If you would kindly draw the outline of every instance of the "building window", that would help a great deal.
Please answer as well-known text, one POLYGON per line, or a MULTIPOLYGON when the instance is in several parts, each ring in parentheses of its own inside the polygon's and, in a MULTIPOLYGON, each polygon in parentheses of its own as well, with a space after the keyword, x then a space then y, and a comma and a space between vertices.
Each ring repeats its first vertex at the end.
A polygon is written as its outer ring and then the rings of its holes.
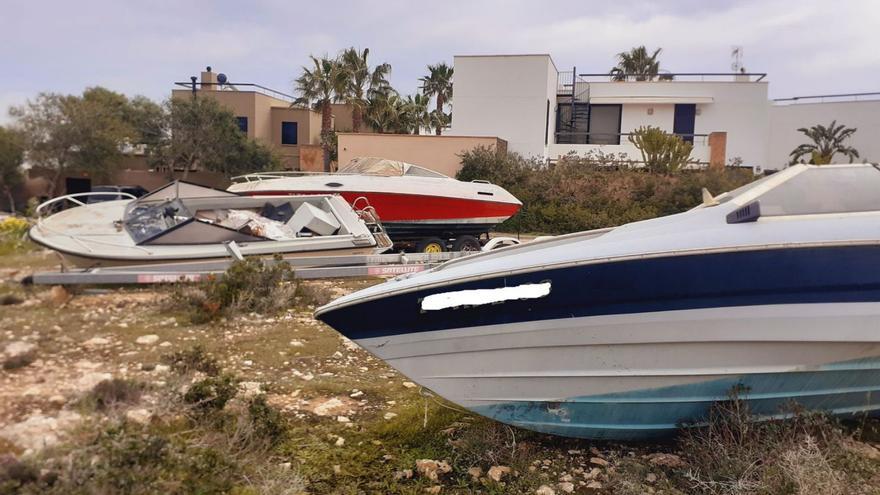
POLYGON ((281 122, 281 144, 286 145, 298 145, 298 140, 297 138, 298 134, 298 126, 297 122, 281 122))
POLYGON ((620 141, 621 121, 622 105, 590 105, 589 126, 589 139, 588 144, 619 145, 620 141))
POLYGON ((237 123, 240 131, 246 134, 247 134, 248 130, 248 118, 246 117, 238 116, 240 117, 236 117, 237 123))

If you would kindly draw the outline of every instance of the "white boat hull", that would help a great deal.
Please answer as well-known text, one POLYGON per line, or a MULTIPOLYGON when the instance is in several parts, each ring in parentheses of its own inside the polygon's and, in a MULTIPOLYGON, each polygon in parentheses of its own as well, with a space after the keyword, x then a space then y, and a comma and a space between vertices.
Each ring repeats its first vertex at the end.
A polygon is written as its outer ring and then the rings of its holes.
POLYGON ((703 417, 713 401, 723 400, 737 387, 756 413, 767 415, 785 414, 784 406, 790 401, 839 414, 880 409, 880 328, 880 303, 829 303, 701 309, 537 321, 524 323, 444 330, 361 339, 356 342, 420 384, 473 411, 510 424, 548 433, 594 438, 642 438, 672 433, 683 419, 703 417))

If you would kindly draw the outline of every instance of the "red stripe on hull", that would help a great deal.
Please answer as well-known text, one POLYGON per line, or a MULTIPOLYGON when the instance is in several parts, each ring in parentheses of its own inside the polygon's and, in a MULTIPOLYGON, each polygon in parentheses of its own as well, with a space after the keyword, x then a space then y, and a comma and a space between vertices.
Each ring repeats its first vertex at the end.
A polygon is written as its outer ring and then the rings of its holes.
MULTIPOLYGON (((521 208, 518 204, 480 200, 396 193, 366 192, 354 192, 340 191, 339 194, 351 204, 359 197, 365 197, 375 209, 383 222, 392 222, 430 220, 459 220, 463 219, 513 216, 521 208)), ((245 194, 254 195, 297 195, 328 194, 328 192, 314 191, 253 191, 245 194)))

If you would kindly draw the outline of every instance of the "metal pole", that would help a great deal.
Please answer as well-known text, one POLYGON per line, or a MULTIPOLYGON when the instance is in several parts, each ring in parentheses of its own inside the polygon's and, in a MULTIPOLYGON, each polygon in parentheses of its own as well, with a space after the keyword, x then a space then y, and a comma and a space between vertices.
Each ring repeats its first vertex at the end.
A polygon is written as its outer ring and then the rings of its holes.
POLYGON ((195 99, 197 94, 196 83, 197 85, 197 77, 195 76, 191 76, 190 79, 191 79, 192 87, 192 95, 193 99, 195 99))

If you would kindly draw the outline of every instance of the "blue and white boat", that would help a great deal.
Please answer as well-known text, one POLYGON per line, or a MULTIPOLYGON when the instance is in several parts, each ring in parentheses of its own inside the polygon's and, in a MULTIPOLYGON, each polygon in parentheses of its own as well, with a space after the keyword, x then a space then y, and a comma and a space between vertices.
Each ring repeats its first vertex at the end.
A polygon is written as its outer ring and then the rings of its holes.
POLYGON ((724 400, 735 386, 758 415, 779 415, 790 402, 840 415, 880 411, 880 221, 880 170, 869 163, 827 166, 797 165, 717 197, 704 193, 703 204, 687 212, 612 228, 561 236, 455 260, 427 272, 399 278, 349 295, 318 309, 317 317, 423 386, 472 411, 509 424, 546 433, 585 438, 643 439, 672 433, 682 423, 699 422, 714 401, 724 400))

